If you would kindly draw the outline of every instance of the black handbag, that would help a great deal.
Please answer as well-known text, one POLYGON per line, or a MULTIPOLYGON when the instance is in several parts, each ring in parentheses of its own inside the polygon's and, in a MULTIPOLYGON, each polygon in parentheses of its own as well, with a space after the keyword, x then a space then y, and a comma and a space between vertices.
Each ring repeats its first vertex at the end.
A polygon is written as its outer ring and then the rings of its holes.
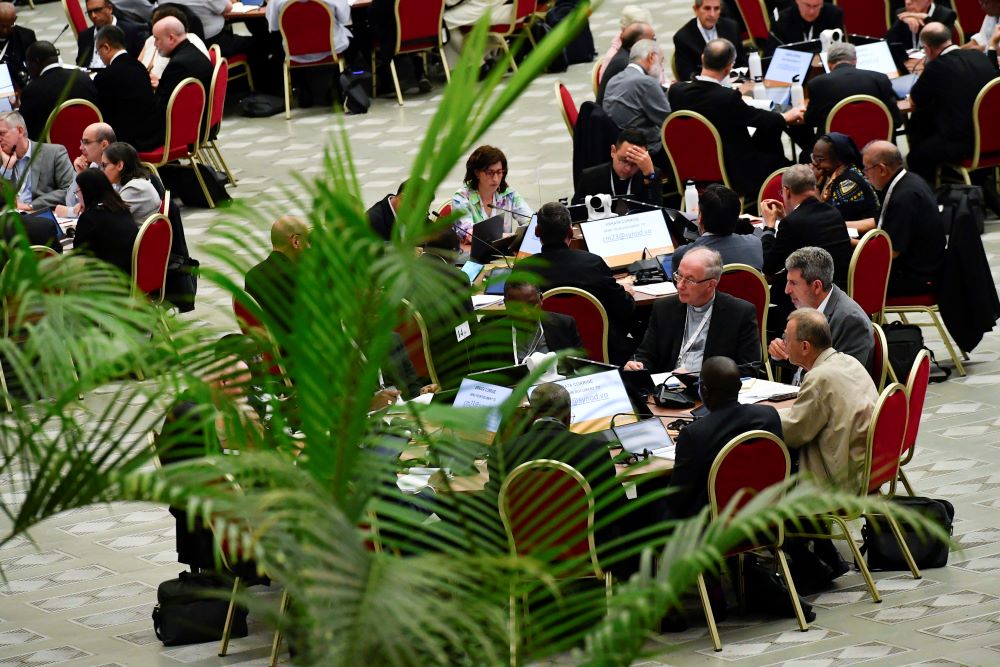
MULTIPOLYGON (((905 571, 909 569, 887 520, 882 516, 866 518, 862 531, 863 544, 861 548, 870 570, 905 571)), ((919 533, 906 521, 898 521, 900 530, 918 568, 937 568, 947 565, 949 550, 947 543, 925 533, 919 533)), ((943 528, 950 536, 953 530, 954 508, 950 501, 923 497, 896 496, 892 502, 918 513, 943 528)))
MULTIPOLYGON (((220 640, 224 628, 232 585, 231 581, 218 575, 181 572, 178 577, 161 583, 157 590, 157 603, 152 613, 154 632, 166 647, 220 640)), ((247 637, 247 608, 237 605, 234 611, 231 637, 247 637)))
POLYGON ((926 347, 920 326, 898 322, 892 322, 883 326, 887 347, 887 353, 890 365, 899 382, 905 384, 913 364, 921 350, 927 350, 930 356, 932 366, 929 383, 945 382, 950 376, 952 370, 939 365, 933 352, 926 347))
POLYGON ((201 264, 194 258, 177 255, 171 253, 167 269, 165 289, 165 299, 178 308, 179 312, 191 312, 194 308, 197 289, 198 270, 201 264))

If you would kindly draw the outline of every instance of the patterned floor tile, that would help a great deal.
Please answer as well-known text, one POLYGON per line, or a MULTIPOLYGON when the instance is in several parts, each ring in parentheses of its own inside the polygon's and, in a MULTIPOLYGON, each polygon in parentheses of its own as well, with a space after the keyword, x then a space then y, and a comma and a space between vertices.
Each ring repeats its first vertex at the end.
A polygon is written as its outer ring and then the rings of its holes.
POLYGON ((895 661, 902 654, 910 651, 913 649, 896 646, 879 641, 871 641, 865 643, 832 650, 810 656, 805 658, 799 658, 773 663, 766 667, 843 667, 876 659, 891 658, 895 661))
POLYGON ((959 496, 994 490, 1000 487, 1000 475, 989 475, 991 476, 980 477, 968 480, 946 484, 941 486, 928 488, 921 491, 924 493, 933 495, 936 497, 953 498, 959 496))
POLYGON ((949 640, 957 641, 971 637, 984 635, 988 633, 1000 630, 1000 613, 995 613, 981 615, 941 625, 920 629, 919 632, 949 640))
POLYGON ((0 632, 0 648, 24 644, 45 639, 45 637, 26 628, 17 628, 0 632))
POLYGON ((856 616, 888 625, 903 623, 959 608, 986 604, 1000 599, 995 596, 970 590, 962 590, 910 602, 892 607, 881 606, 881 608, 856 615, 856 616))
POLYGON ((980 467, 988 464, 984 461, 970 458, 960 457, 955 458, 948 458, 938 459, 931 462, 916 466, 912 465, 908 465, 904 468, 908 476, 912 478, 912 472, 918 471, 922 473, 922 478, 926 478, 980 467))
POLYGON ((51 565, 76 559, 76 557, 61 551, 55 550, 49 550, 6 559, 0 562, 0 570, 8 574, 14 571, 35 567, 51 565))
MULTIPOLYGON (((866 600, 870 601, 870 596, 866 585, 863 582, 843 588, 806 597, 809 602, 817 607, 829 609, 866 600)), ((940 582, 927 579, 915 579, 909 574, 903 574, 876 580, 876 585, 882 598, 898 593, 911 591, 936 585, 940 582)))
POLYGON ((175 548, 171 548, 165 550, 143 555, 136 558, 153 565, 161 566, 162 565, 177 565, 177 552, 175 548))
POLYGON ((937 658, 915 663, 911 663, 907 665, 903 665, 902 667, 970 667, 965 663, 961 663, 945 658, 937 658))
POLYGON ((152 628, 128 633, 119 635, 115 635, 115 638, 130 644, 137 646, 145 646, 159 643, 160 640, 157 638, 154 630, 152 628))
POLYGON ((87 657, 93 654, 73 646, 69 645, 45 649, 29 653, 22 654, 8 658, 0 659, 0 667, 38 667, 87 657))
MULTIPOLYGON (((1000 529, 986 528, 985 529, 975 530, 958 535, 954 538, 957 543, 959 548, 965 549, 969 549, 988 544, 993 544, 1000 543, 1000 529)), ((1000 502, 999 499, 990 502, 1000 502)))
POLYGON ((66 595, 38 600, 28 603, 45 612, 56 612, 84 607, 90 605, 117 599, 142 596, 156 591, 155 587, 142 582, 134 581, 66 595))
POLYGON ((151 619, 153 604, 144 604, 126 608, 106 611, 70 619, 73 622, 91 629, 105 628, 140 621, 151 619))
POLYGON ((994 573, 1000 570, 1000 553, 994 554, 966 560, 951 564, 950 567, 980 573, 994 573))
POLYGON ((108 538, 96 541, 96 543, 114 551, 119 551, 139 547, 146 547, 152 544, 162 543, 161 542, 174 544, 175 538, 175 529, 173 525, 166 527, 162 527, 155 530, 119 536, 112 538, 108 538))
POLYGON ((67 569, 57 573, 42 575, 26 579, 10 580, 5 583, 0 583, 0 595, 8 596, 21 593, 38 591, 68 584, 89 581, 115 575, 114 571, 96 564, 92 564, 83 567, 67 569))
POLYGON ((762 655, 794 647, 815 643, 842 636, 843 633, 813 624, 807 632, 802 632, 796 629, 762 636, 742 641, 724 643, 722 651, 716 652, 711 648, 699 650, 698 653, 727 661, 735 661, 745 658, 762 655))
POLYGON ((125 527, 162 520, 170 515, 165 509, 152 509, 127 513, 90 521, 68 524, 58 527, 58 529, 75 536, 91 535, 125 527))

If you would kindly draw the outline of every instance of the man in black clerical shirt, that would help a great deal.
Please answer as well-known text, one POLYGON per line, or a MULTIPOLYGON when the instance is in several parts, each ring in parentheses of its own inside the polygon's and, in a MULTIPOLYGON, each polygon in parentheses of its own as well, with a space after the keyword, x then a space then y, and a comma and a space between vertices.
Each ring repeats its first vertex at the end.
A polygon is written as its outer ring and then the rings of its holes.
POLYGON ((296 267, 302 253, 309 246, 307 225, 302 219, 292 216, 282 216, 276 220, 271 229, 272 251, 265 260, 251 268, 245 278, 245 288, 248 294, 254 298, 269 317, 272 324, 286 332, 290 332, 292 327, 296 289, 296 267))
POLYGON ((627 197, 634 200, 658 206, 662 205, 661 184, 649 153, 645 146, 645 139, 642 133, 632 128, 625 128, 619 135, 616 142, 610 149, 611 161, 585 169, 581 175, 577 191, 572 199, 574 204, 582 203, 587 196, 602 194, 627 197))
POLYGON ((13 82, 18 88, 22 88, 26 85, 28 78, 28 72, 26 62, 26 52, 28 47, 35 43, 36 37, 33 30, 15 24, 17 20, 17 13, 15 5, 11 2, 0 2, 0 63, 8 66, 13 82))
POLYGON ((736 21, 722 16, 722 0, 694 0, 693 8, 695 17, 683 26, 674 34, 674 67, 677 79, 681 81, 689 80, 701 71, 701 55, 707 43, 715 38, 725 38, 734 44, 737 50, 736 67, 747 66, 747 55, 743 47, 740 28, 736 21))
POLYGON ((795 0, 795 5, 779 12, 777 21, 772 25, 771 36, 765 47, 766 56, 772 55, 777 47, 787 44, 820 39, 821 32, 828 29, 844 29, 844 13, 842 9, 831 4, 826 4, 821 0, 795 0))

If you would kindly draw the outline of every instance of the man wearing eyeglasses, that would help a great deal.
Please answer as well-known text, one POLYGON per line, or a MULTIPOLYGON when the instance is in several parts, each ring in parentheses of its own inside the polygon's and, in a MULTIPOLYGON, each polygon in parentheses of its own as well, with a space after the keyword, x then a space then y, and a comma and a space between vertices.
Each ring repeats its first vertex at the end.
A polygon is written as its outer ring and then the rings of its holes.
POLYGON ((89 69, 102 69, 106 66, 95 49, 95 35, 99 29, 109 25, 115 25, 123 30, 126 40, 126 49, 131 55, 138 57, 149 34, 149 30, 143 25, 116 16, 114 5, 108 0, 86 0, 86 13, 92 24, 90 28, 80 33, 78 40, 78 50, 77 65, 89 69))
POLYGON ((661 299, 655 303, 646 333, 634 359, 625 364, 624 370, 647 369, 654 373, 678 370, 696 373, 701 370, 703 359, 714 356, 730 357, 740 366, 761 361, 761 344, 754 306, 745 301, 717 291, 723 265, 719 252, 700 246, 686 253, 673 275, 679 299, 661 299))
POLYGON ((54 207, 64 201, 67 190, 73 186, 73 170, 65 148, 61 145, 34 142, 28 138, 24 120, 18 112, 0 112, 0 177, 17 190, 16 201, 17 210, 28 211, 54 207))

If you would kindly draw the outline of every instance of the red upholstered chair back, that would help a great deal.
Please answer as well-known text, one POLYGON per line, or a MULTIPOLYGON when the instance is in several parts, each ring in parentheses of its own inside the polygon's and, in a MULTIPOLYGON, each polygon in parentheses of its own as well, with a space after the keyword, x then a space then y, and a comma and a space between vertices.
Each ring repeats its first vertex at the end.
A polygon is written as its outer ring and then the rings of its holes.
POLYGON ((919 429, 920 421, 929 383, 930 365, 930 356, 928 350, 921 350, 914 362, 908 377, 906 387, 906 393, 908 397, 908 416, 902 452, 904 462, 912 458, 912 448, 914 447, 919 429))
POLYGON ((445 5, 445 0, 396 0, 395 7, 395 12, 397 31, 397 42, 394 46, 394 53, 399 54, 438 48, 441 44, 442 24, 445 5))
POLYGON ((721 183, 728 186, 729 182, 725 170, 722 149, 722 143, 717 131, 708 119, 698 113, 689 111, 677 111, 668 116, 661 130, 662 142, 672 165, 677 186, 682 192, 685 181, 692 179, 698 183, 721 183))
POLYGON ((766 330, 770 298, 770 291, 767 281, 761 273, 749 265, 741 264, 728 264, 723 267, 723 273, 717 289, 731 296, 742 299, 754 305, 761 339, 763 359, 766 359, 766 330))
POLYGON ((826 133, 839 132, 850 136, 858 147, 862 148, 872 141, 879 140, 892 141, 894 126, 890 112, 882 101, 870 95, 853 95, 842 100, 835 105, 827 117, 826 133))
POLYGON ((782 168, 773 172, 765 180, 761 187, 758 197, 758 210, 760 210, 761 202, 767 199, 775 199, 781 202, 781 188, 783 175, 787 168, 782 168))
POLYGON ((964 30, 971 34, 978 32, 986 15, 979 1, 980 0, 953 0, 953 6, 956 12, 958 20, 964 30))
MULTIPOLYGON (((538 4, 538 0, 514 0, 516 5, 514 14, 511 18, 510 22, 495 23, 490 26, 490 32, 502 35, 509 35, 514 32, 535 13, 538 4)), ((506 6, 501 6, 492 10, 492 17, 495 18, 499 15, 503 16, 510 8, 506 6)))
POLYGON ((542 297, 542 309, 548 312, 560 313, 574 318, 588 357, 593 360, 608 363, 608 336, 609 324, 606 312, 602 304, 592 295, 584 290, 570 287, 562 287, 546 291, 542 297))
POLYGON ((172 228, 168 218, 160 214, 154 214, 147 219, 141 227, 134 243, 132 259, 132 275, 135 288, 145 294, 159 293, 159 301, 162 301, 167 268, 172 242, 172 228))
POLYGON ((890 9, 888 0, 835 0, 835 4, 844 10, 844 17, 845 29, 849 33, 881 38, 885 35, 889 28, 890 9))
POLYGON ((749 35, 753 40, 767 40, 770 33, 770 15, 765 5, 764 0, 737 0, 736 4, 743 19, 749 35))
POLYGON ((169 190, 165 190, 164 194, 161 200, 161 204, 159 208, 159 213, 168 217, 169 217, 170 205, 170 194, 171 194, 169 190))
POLYGON ((165 143, 167 150, 163 157, 165 161, 184 155, 200 144, 201 132, 206 100, 206 93, 201 83, 192 76, 181 82, 173 93, 168 104, 165 143))
MULTIPOLYGON (((237 323, 240 329, 243 334, 249 334, 252 329, 263 329, 264 325, 247 306, 234 296, 232 300, 232 304, 237 323)), ((248 294, 244 294, 246 300, 252 303, 256 303, 254 299, 248 294)))
MULTIPOLYGON (((256 300, 246 292, 242 292, 238 299, 235 294, 232 299, 232 305, 237 322, 241 332, 245 335, 261 335, 270 341, 270 334, 263 323, 245 303, 250 303, 258 309, 261 309, 256 300)), ((270 375, 283 378, 288 385, 287 377, 281 365, 269 347, 264 347, 262 354, 262 358, 267 367, 267 371, 270 375)))
POLYGON ((762 431, 751 431, 738 436, 724 446, 715 459, 709 477, 709 495, 713 517, 717 517, 733 498, 737 497, 735 509, 743 508, 758 492, 785 480, 790 471, 790 459, 786 448, 781 439, 770 433, 762 431))
POLYGON ((975 151, 972 167, 978 167, 980 161, 987 162, 988 166, 1000 162, 1000 126, 996 121, 1000 116, 1000 79, 994 79, 979 93, 974 109, 975 151))
POLYGON ((88 25, 82 3, 78 0, 62 0, 63 7, 67 17, 68 22, 74 33, 74 37, 78 38, 80 34, 88 29, 88 25))
POLYGON ((873 324, 873 331, 874 345, 871 359, 868 370, 870 375, 877 390, 881 391, 884 387, 887 379, 889 367, 887 343, 883 329, 877 324, 873 324))
POLYGON ((884 484, 896 479, 907 425, 908 413, 908 399, 904 387, 897 382, 886 387, 880 395, 874 411, 868 433, 868 446, 866 459, 865 482, 864 491, 871 494, 884 484))
POLYGON ((400 336, 418 377, 429 378, 433 384, 439 384, 438 379, 430 352, 429 332, 422 317, 412 306, 408 300, 403 301, 408 316, 394 329, 400 336))
POLYGON ((222 59, 221 52, 221 48, 216 44, 214 44, 209 47, 208 51, 208 55, 211 65, 214 67, 219 60, 222 59))
POLYGON ((578 471, 563 463, 552 460, 537 460, 523 463, 510 472, 501 487, 498 500, 499 511, 512 551, 519 555, 532 555, 549 562, 582 559, 589 555, 596 574, 602 576, 596 557, 594 534, 594 498, 589 484, 578 471))
POLYGON ((850 264, 848 278, 848 293, 861 307, 869 315, 880 321, 885 304, 886 292, 892 260, 892 245, 889 236, 881 229, 874 229, 864 235, 855 249, 850 264))
POLYGON ((574 130, 579 114, 577 106, 571 94, 566 86, 560 81, 556 81, 554 85, 557 102, 571 137, 573 136, 574 130))
POLYGON ((81 137, 85 128, 89 125, 103 120, 100 112, 94 104, 86 100, 80 99, 68 99, 52 111, 51 122, 45 142, 65 146, 71 160, 79 154, 81 137))
POLYGON ((279 25, 285 46, 286 58, 292 58, 302 55, 329 52, 334 52, 334 18, 330 7, 320 0, 293 0, 283 5, 279 17, 279 25))
POLYGON ((223 116, 229 77, 229 68, 228 61, 224 57, 215 63, 213 68, 212 87, 208 100, 209 108, 209 119, 204 131, 203 140, 207 142, 210 138, 213 129, 221 123, 223 116))

